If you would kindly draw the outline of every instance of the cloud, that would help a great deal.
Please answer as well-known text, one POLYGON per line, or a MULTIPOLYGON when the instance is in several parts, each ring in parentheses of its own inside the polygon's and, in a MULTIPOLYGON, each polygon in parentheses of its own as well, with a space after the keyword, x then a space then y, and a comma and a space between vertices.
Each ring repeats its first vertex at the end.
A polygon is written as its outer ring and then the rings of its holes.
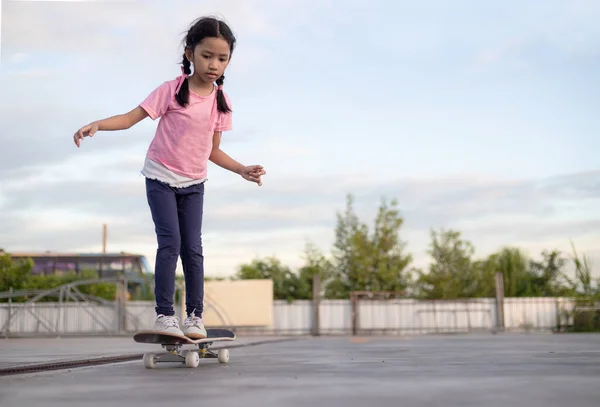
MULTIPOLYGON (((233 81, 253 73, 270 63, 269 55, 257 39, 271 37, 285 31, 290 18, 278 19, 285 12, 292 18, 294 13, 284 8, 289 2, 225 0, 221 1, 212 0, 199 5, 192 1, 152 2, 125 1, 119 2, 5 2, 3 10, 3 65, 0 71, 0 111, 3 119, 0 123, 0 136, 4 151, 11 151, 0 160, 0 177, 37 172, 45 166, 66 161, 75 152, 71 137, 78 128, 92 121, 128 111, 137 105, 159 84, 179 74, 180 42, 189 25, 195 18, 205 14, 225 15, 239 38, 239 46, 231 65, 233 81), (180 10, 196 10, 197 15, 191 15, 180 10)), ((87 141, 77 154, 86 155, 93 147, 93 153, 108 157, 123 150, 142 157, 152 137, 157 123, 147 120, 128 131, 101 134, 91 142, 87 141)), ((233 133, 225 135, 227 144, 255 139, 257 131, 253 120, 240 120, 236 112, 233 133)), ((234 109, 244 106, 244 102, 234 97, 234 109)), ((294 156, 290 148, 287 156, 294 156)))
POLYGON ((360 217, 371 224, 381 197, 397 198, 406 221, 402 234, 418 264, 426 264, 430 228, 453 227, 463 231, 482 255, 506 245, 521 245, 534 255, 544 248, 558 247, 568 252, 570 237, 582 251, 595 254, 599 179, 596 160, 597 97, 592 91, 598 71, 591 62, 600 40, 597 22, 600 8, 596 1, 549 2, 542 8, 512 1, 504 4, 473 3, 465 9, 437 0, 406 4, 349 0, 341 8, 335 0, 308 3, 300 0, 212 0, 208 2, 4 2, 0 86, 0 155, 0 246, 10 250, 100 250, 101 223, 109 224, 109 249, 142 252, 153 260, 155 240, 139 169, 157 123, 147 120, 126 132, 102 133, 75 149, 71 134, 89 121, 128 111, 163 81, 179 75, 180 41, 190 21, 203 14, 224 15, 240 39, 226 83, 235 106, 234 131, 224 136, 224 150, 241 162, 265 164, 268 174, 261 189, 211 165, 207 187, 204 235, 209 273, 228 273, 252 256, 275 254, 292 265, 298 264, 303 243, 310 238, 327 251, 334 239, 335 212, 343 210, 345 193, 353 192, 360 217), (485 65, 476 78, 463 73, 469 63, 485 65))
MULTIPOLYGON (((465 178, 432 179, 424 181, 401 180, 374 183, 364 178, 347 176, 311 177, 304 179, 282 176, 265 179, 265 186, 259 188, 249 183, 231 179, 223 184, 207 183, 205 203, 204 237, 209 252, 216 257, 211 260, 222 270, 231 270, 244 259, 248 261, 256 255, 279 255, 292 264, 298 264, 304 243, 312 239, 327 252, 333 243, 336 212, 343 211, 345 194, 351 192, 355 195, 358 214, 370 227, 381 197, 398 199, 405 223, 402 233, 419 265, 427 264, 426 253, 430 228, 457 228, 476 245, 480 256, 506 245, 521 245, 537 256, 543 248, 553 249, 557 243, 560 249, 569 252, 569 239, 580 240, 587 251, 600 241, 595 233, 600 224, 596 209, 600 203, 600 171, 535 180, 488 180, 465 178)), ((145 197, 143 177, 116 172, 99 182, 85 173, 82 179, 69 180, 68 176, 54 178, 52 182, 40 180, 29 183, 15 183, 2 189, 0 246, 9 249, 41 248, 50 244, 55 251, 98 246, 101 223, 108 223, 112 232, 111 243, 120 250, 131 251, 133 247, 141 248, 152 259, 154 242, 153 229, 145 197)), ((92 164, 88 170, 92 173, 96 170, 92 164)))
POLYGON ((557 1, 545 2, 544 7, 528 3, 511 4, 512 10, 506 12, 507 3, 501 7, 490 5, 496 12, 483 19, 481 23, 486 25, 487 29, 483 34, 487 44, 484 48, 479 50, 471 61, 470 68, 473 72, 500 66, 504 69, 519 70, 530 67, 530 65, 540 61, 539 53, 556 53, 562 58, 594 57, 598 55, 597 45, 600 40, 600 34, 596 23, 600 15, 600 4, 592 0, 578 0, 580 1, 563 2, 557 1))
POLYGON ((294 16, 286 8, 286 2, 265 1, 219 0, 204 1, 200 6, 196 1, 171 0, 168 5, 161 2, 118 1, 114 2, 6 2, 4 9, 3 42, 4 52, 12 52, 12 63, 19 55, 35 53, 37 64, 57 64, 68 74, 76 72, 95 71, 95 65, 102 64, 107 55, 119 55, 118 59, 110 61, 113 68, 125 69, 129 67, 130 71, 122 70, 124 76, 134 71, 143 76, 172 71, 182 52, 181 42, 190 24, 197 18, 204 15, 215 15, 226 20, 240 39, 242 46, 231 65, 247 71, 250 64, 255 65, 259 61, 266 63, 264 50, 243 44, 254 38, 267 38, 278 34, 280 30, 285 30, 285 23, 277 18, 285 9, 287 18, 294 16), (261 53, 263 58, 256 58, 255 52, 261 53), (73 58, 77 60, 77 66, 72 66, 73 58), (190 14, 189 10, 195 10, 195 14, 190 14))
MULTIPOLYGON (((0 123, 0 132, 2 139, 4 151, 10 151, 10 154, 3 154, 0 163, 0 176, 5 177, 18 175, 26 178, 28 173, 37 174, 42 170, 49 171, 53 169, 47 166, 55 164, 64 164, 77 155, 92 159, 106 161, 115 156, 122 158, 124 152, 143 154, 149 143, 153 134, 152 126, 156 123, 144 123, 126 132, 102 133, 91 139, 86 139, 78 151, 73 142, 73 135, 84 122, 76 117, 85 117, 85 112, 82 108, 70 110, 66 112, 59 106, 50 106, 45 110, 36 111, 35 115, 26 110, 15 106, 9 109, 3 109, 3 119, 0 123)), ((74 161, 74 164, 85 165, 86 160, 74 161)), ((72 167, 69 171, 76 170, 72 167)))

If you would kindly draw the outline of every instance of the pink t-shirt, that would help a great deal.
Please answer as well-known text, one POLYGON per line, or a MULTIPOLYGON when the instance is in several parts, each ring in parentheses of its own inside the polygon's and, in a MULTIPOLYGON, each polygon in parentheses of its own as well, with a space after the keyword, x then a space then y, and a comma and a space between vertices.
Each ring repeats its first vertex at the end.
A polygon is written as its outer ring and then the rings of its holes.
MULTIPOLYGON (((217 88, 208 96, 200 96, 190 91, 189 96, 189 104, 184 108, 180 106, 175 98, 175 91, 179 80, 175 79, 163 83, 152 92, 140 105, 153 120, 160 118, 154 138, 151 143, 147 152, 148 158, 161 164, 174 173, 194 179, 206 178, 207 170, 207 162, 212 150, 213 132, 218 131, 226 131, 232 129, 232 119, 231 112, 224 114, 218 111, 216 101, 217 88)), ((232 108, 229 98, 225 95, 228 105, 232 108)))

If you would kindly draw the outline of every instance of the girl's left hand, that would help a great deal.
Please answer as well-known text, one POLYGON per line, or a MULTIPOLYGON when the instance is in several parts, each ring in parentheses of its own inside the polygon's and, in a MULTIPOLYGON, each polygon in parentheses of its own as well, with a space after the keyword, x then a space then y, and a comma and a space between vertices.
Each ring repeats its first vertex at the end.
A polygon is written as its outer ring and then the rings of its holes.
POLYGON ((266 172, 261 165, 251 165, 250 166, 246 166, 240 171, 240 175, 245 179, 249 181, 257 183, 260 187, 262 185, 261 176, 266 174, 266 172))

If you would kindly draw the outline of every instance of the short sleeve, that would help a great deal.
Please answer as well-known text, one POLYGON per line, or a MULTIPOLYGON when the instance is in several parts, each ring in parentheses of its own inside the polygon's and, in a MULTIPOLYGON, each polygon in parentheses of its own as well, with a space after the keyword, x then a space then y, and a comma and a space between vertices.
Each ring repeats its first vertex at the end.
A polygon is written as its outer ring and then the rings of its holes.
MULTIPOLYGON (((219 112, 217 122, 215 127, 215 131, 220 131, 220 132, 232 130, 232 113, 231 111, 227 113, 223 113, 219 112)), ((231 110, 232 108, 231 103, 226 93, 224 93, 226 102, 231 110)))
POLYGON ((174 90, 172 87, 170 82, 164 82, 150 93, 144 101, 140 105, 148 114, 152 120, 155 120, 163 115, 167 110, 173 96, 174 90))

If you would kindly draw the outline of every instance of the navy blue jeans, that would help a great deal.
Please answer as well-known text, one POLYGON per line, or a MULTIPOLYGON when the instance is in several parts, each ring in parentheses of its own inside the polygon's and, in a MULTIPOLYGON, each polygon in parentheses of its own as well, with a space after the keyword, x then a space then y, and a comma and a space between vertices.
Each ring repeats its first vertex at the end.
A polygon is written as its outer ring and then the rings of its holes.
POLYGON ((174 315, 175 272, 178 259, 181 256, 186 288, 186 309, 187 315, 195 314, 201 318, 203 310, 204 284, 204 261, 202 243, 202 225, 204 190, 204 183, 182 188, 175 188, 156 180, 146 179, 146 194, 154 223, 158 246, 156 255, 155 272, 155 288, 156 306, 155 310, 157 314, 174 315))

